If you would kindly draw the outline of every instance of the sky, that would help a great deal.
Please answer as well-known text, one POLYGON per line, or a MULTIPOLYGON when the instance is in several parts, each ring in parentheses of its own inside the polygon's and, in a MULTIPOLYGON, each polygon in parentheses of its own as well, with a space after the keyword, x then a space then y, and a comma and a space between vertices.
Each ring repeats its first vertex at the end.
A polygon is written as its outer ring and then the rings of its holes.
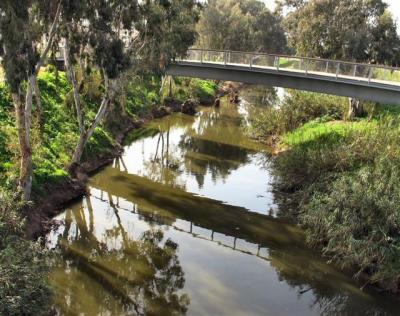
MULTIPOLYGON (((399 32, 400 32, 400 0, 385 0, 385 2, 389 4, 389 8, 395 18, 396 18, 399 32)), ((266 3, 266 4, 270 9, 274 9, 275 5, 275 0, 261 0, 266 3)))

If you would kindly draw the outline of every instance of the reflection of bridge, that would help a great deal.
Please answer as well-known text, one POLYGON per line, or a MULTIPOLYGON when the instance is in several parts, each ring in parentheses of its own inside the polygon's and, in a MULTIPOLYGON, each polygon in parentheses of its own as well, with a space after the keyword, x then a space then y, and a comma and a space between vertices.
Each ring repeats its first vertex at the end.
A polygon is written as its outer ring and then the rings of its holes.
MULTIPOLYGON (((268 249, 257 244, 252 244, 233 236, 220 235, 217 232, 199 227, 199 231, 197 231, 196 226, 193 222, 183 221, 183 223, 179 225, 174 224, 168 225, 176 231, 190 235, 194 238, 203 240, 217 244, 220 246, 245 254, 255 256, 266 261, 271 261, 268 257, 268 249), (241 244, 248 244, 253 249, 243 248, 241 244), (261 255, 264 249, 266 253, 266 256, 261 255)), ((146 218, 146 214, 140 211, 138 207, 133 203, 133 208, 121 207, 119 197, 114 197, 110 195, 106 194, 102 191, 100 191, 100 196, 96 195, 92 190, 91 197, 108 204, 112 204, 120 210, 139 215, 140 216, 146 218), (107 198, 104 196, 107 195, 107 198)))
POLYGON ((400 68, 322 59, 255 53, 191 49, 188 53, 186 58, 172 63, 167 70, 168 75, 181 76, 234 81, 274 86, 337 95, 390 104, 400 104, 400 68))
POLYGON ((117 196, 127 201, 133 202, 139 206, 141 214, 161 218, 169 225, 173 224, 177 219, 181 219, 203 228, 228 236, 232 236, 250 243, 274 249, 296 249, 304 253, 307 252, 302 231, 297 227, 281 220, 260 214, 251 212, 244 208, 225 204, 219 201, 199 196, 180 189, 170 187, 136 175, 126 173, 114 168, 107 171, 106 175, 98 174, 91 179, 90 186, 95 189, 106 192, 113 196, 117 196))

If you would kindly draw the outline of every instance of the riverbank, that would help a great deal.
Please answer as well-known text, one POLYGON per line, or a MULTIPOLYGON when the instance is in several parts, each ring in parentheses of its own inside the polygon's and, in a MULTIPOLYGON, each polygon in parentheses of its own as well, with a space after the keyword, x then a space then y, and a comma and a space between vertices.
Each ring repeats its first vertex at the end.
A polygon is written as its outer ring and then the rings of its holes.
MULTIPOLYGON (((155 97, 154 91, 149 90, 141 99, 144 103, 140 111, 130 109, 127 115, 119 116, 118 125, 108 128, 109 121, 105 122, 105 133, 111 133, 111 140, 106 144, 105 148, 88 152, 83 163, 79 166, 75 177, 66 174, 58 180, 43 184, 33 197, 33 204, 26 209, 27 222, 26 231, 27 238, 35 240, 45 234, 50 227, 51 219, 67 204, 87 194, 87 181, 90 175, 103 167, 112 163, 114 159, 122 155, 124 139, 134 130, 141 128, 155 118, 161 118, 175 112, 187 112, 191 114, 195 113, 196 104, 212 104, 215 97, 224 90, 217 90, 217 86, 212 81, 181 78, 175 78, 173 91, 168 91, 169 96, 163 99, 155 97), (154 101, 160 102, 161 106, 154 106, 154 101)), ((131 91, 131 99, 126 101, 133 102, 137 108, 137 91, 131 91)), ((162 87, 153 84, 152 89, 158 92, 162 87)))
POLYGON ((366 105, 366 116, 351 122, 342 119, 347 115, 348 99, 301 92, 290 91, 280 108, 269 109, 264 117, 257 118, 253 125, 253 136, 263 139, 273 139, 277 154, 273 160, 276 191, 284 194, 290 202, 283 216, 288 216, 296 220, 306 231, 308 244, 320 250, 327 259, 344 268, 356 271, 354 277, 381 288, 396 295, 400 294, 400 247, 400 212, 399 201, 400 185, 397 165, 400 159, 399 112, 396 107, 390 107, 366 105))

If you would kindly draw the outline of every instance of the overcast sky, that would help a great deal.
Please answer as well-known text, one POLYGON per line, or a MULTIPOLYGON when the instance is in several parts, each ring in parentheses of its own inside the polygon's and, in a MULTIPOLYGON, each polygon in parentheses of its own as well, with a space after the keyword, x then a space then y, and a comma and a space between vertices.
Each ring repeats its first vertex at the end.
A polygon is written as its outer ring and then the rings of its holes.
MULTIPOLYGON (((400 31, 400 0, 385 0, 385 2, 389 4, 389 8, 391 11, 393 15, 397 20, 397 23, 399 31, 400 31)), ((270 9, 274 9, 275 5, 275 0, 261 0, 265 2, 270 9)))

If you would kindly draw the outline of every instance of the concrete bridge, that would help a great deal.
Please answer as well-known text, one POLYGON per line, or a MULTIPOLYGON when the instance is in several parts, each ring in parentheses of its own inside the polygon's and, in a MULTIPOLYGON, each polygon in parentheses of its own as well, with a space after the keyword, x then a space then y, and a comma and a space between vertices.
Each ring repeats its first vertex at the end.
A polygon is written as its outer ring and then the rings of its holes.
POLYGON ((222 80, 267 85, 335 95, 356 98, 363 100, 396 105, 400 105, 400 68, 371 64, 367 64, 312 58, 256 53, 194 49, 190 49, 185 58, 173 62, 167 69, 167 75, 222 80))

